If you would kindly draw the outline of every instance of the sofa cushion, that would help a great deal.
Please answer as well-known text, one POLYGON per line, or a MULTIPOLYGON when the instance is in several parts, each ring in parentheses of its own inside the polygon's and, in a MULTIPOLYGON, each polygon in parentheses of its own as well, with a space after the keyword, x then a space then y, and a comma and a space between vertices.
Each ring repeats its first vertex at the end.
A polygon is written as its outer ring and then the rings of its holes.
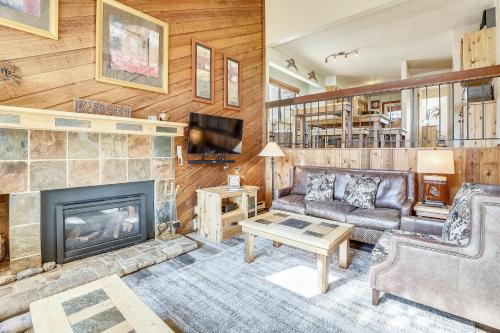
POLYGON ((273 201, 272 206, 273 210, 281 210, 299 214, 305 214, 305 200, 304 195, 291 194, 291 195, 283 197, 273 201))
POLYGON ((400 174, 389 174, 391 175, 378 176, 381 180, 378 187, 376 197, 375 206, 379 208, 387 208, 400 209, 407 198, 407 181, 406 177, 400 174))
POLYGON ((471 232, 471 198, 474 194, 481 193, 486 193, 483 189, 471 183, 464 183, 456 195, 447 219, 444 224, 443 228, 442 239, 448 241, 456 241, 461 245, 465 245, 469 243, 471 232))
POLYGON ((398 210, 388 208, 384 208, 366 209, 359 208, 346 215, 346 222, 354 225, 358 227, 364 227, 383 231, 386 230, 399 229, 400 223, 400 211, 398 210))
POLYGON ((315 174, 309 174, 308 179, 305 200, 328 201, 333 201, 334 184, 335 180, 335 175, 315 174))
POLYGON ((296 166, 294 168, 293 182, 291 192, 291 194, 295 194, 304 195, 306 194, 307 183, 308 179, 308 175, 313 174, 325 174, 325 168, 316 168, 296 166))
POLYGON ((413 232, 399 230, 385 231, 374 247, 372 251, 372 265, 381 263, 386 260, 389 254, 391 245, 392 237, 395 235, 403 235, 408 237, 430 241, 443 242, 439 236, 421 234, 413 232))
POLYGON ((352 206, 363 208, 375 208, 375 202, 377 191, 378 185, 380 182, 380 178, 376 177, 357 175, 347 174, 347 184, 345 190, 344 196, 342 201, 352 206))
POLYGON ((366 175, 380 178, 381 180, 379 184, 375 203, 375 207, 400 209, 408 197, 409 187, 407 173, 400 173, 377 170, 351 170, 330 168, 332 169, 326 171, 327 174, 336 174, 334 194, 334 199, 342 200, 344 195, 347 182, 347 174, 353 174, 366 175))
POLYGON ((345 215, 351 212, 357 208, 337 200, 333 201, 306 201, 306 214, 308 215, 340 222, 345 222, 345 215))

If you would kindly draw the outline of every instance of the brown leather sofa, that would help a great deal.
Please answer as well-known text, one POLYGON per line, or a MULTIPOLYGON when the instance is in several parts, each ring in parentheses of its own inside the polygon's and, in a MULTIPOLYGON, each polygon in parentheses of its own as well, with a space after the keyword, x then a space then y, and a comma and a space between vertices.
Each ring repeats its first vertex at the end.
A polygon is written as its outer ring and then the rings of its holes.
POLYGON ((405 298, 500 330, 500 252, 500 185, 480 185, 489 194, 474 194, 471 199, 471 236, 468 245, 460 245, 456 242, 442 241, 441 235, 443 223, 431 219, 411 218, 405 222, 405 228, 410 231, 423 232, 428 231, 428 235, 392 234, 387 245, 388 251, 384 260, 373 264, 370 274, 374 305, 378 304, 379 296, 381 291, 405 298))
POLYGON ((290 187, 277 190, 272 206, 273 209, 287 211, 299 214, 304 214, 336 221, 349 223, 355 226, 351 239, 371 244, 375 244, 385 230, 400 229, 401 218, 411 214, 415 203, 415 176, 414 172, 396 171, 352 169, 322 167, 294 166, 291 174, 290 187), (346 177, 347 173, 375 176, 381 178, 376 196, 375 209, 363 209, 354 207, 342 202, 346 184, 346 177), (335 174, 334 201, 305 201, 305 197, 308 174, 335 174))

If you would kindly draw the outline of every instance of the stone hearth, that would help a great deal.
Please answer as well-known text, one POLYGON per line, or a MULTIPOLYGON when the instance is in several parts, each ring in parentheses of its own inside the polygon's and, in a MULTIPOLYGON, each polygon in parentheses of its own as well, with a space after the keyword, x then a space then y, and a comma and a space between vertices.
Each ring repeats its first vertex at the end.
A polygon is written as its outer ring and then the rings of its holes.
POLYGON ((0 128, 0 194, 9 194, 7 231, 10 257, 10 273, 14 274, 27 269, 41 267, 40 224, 40 192, 46 190, 152 180, 155 180, 155 209, 157 217, 155 223, 156 236, 159 236, 158 225, 163 221, 173 220, 171 206, 175 207, 174 182, 174 173, 175 165, 172 156, 174 141, 172 137, 161 133, 157 135, 144 135, 88 132, 65 130, 42 130, 15 128, 0 128))
MULTIPOLYGON (((0 286, 0 322, 10 317, 21 314, 29 310, 29 304, 34 301, 98 279, 113 274, 124 276, 146 267, 166 261, 197 248, 197 242, 182 236, 166 241, 158 239, 152 240, 133 246, 65 264, 50 271, 20 280, 5 286, 0 286)), ((0 323, 0 332, 3 329, 0 323)))

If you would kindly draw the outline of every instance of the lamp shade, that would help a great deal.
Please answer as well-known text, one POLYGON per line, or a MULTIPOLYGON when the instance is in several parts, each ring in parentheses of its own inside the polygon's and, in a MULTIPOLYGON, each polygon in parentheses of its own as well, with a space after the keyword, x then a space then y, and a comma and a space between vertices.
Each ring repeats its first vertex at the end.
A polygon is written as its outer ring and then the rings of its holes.
POLYGON ((259 156, 268 157, 280 157, 285 156, 285 155, 278 145, 274 142, 269 142, 260 153, 259 156))
POLYGON ((453 150, 419 150, 417 157, 417 172, 424 174, 455 174, 454 161, 454 154, 453 150))

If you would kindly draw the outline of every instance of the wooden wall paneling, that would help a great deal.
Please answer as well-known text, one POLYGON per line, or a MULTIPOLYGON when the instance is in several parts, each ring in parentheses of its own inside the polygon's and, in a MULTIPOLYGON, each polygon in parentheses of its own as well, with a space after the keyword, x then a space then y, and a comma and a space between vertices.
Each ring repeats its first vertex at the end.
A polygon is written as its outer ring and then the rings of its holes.
MULTIPOLYGON (((177 199, 178 215, 181 221, 180 233, 191 231, 196 201, 196 188, 226 184, 228 174, 237 166, 241 168, 244 179, 250 184, 263 187, 258 198, 264 198, 264 186, 268 181, 264 179, 265 161, 257 155, 262 148, 264 132, 263 110, 264 96, 264 0, 215 1, 211 0, 118 0, 122 3, 168 23, 170 28, 169 44, 169 95, 117 86, 95 81, 95 30, 96 0, 60 0, 59 31, 59 42, 5 27, 0 27, 0 59, 9 60, 20 68, 22 81, 19 85, 9 82, 3 83, 0 92, 0 104, 72 111, 74 98, 88 98, 121 105, 127 105, 133 107, 133 117, 141 118, 167 111, 171 121, 187 122, 190 111, 239 118, 245 120, 243 154, 236 157, 236 163, 225 171, 219 166, 177 166, 176 182, 180 185, 180 193, 177 199), (191 38, 200 39, 215 47, 215 104, 209 105, 193 101, 191 89, 191 38), (242 61, 242 112, 235 112, 223 109, 223 55, 224 51, 242 61)), ((182 145, 185 154, 186 140, 179 139, 176 144, 182 145)))

